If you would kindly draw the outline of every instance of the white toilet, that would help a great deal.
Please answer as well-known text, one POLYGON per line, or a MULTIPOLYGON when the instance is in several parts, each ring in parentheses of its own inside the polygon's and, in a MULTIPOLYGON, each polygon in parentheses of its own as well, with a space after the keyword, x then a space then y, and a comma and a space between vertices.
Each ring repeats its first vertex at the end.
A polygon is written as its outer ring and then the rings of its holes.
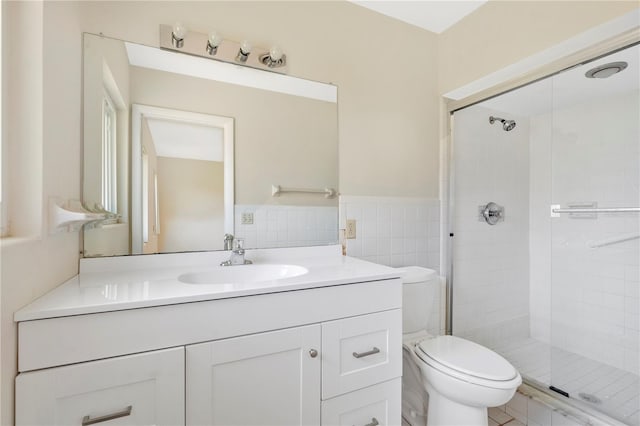
POLYGON ((427 331, 434 306, 432 302, 439 292, 440 279, 434 270, 418 267, 399 268, 403 271, 403 363, 402 408, 403 424, 414 426, 445 426, 488 425, 487 408, 504 404, 509 401, 522 381, 519 373, 507 360, 489 349, 470 341, 454 336, 432 336, 427 331))

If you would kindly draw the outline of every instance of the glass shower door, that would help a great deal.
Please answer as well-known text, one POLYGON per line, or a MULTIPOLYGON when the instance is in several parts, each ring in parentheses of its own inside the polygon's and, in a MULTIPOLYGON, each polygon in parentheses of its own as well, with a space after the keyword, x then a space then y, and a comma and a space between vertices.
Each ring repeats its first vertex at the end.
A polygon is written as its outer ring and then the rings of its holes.
POLYGON ((550 383, 553 389, 588 408, 594 409, 629 425, 640 425, 640 278, 640 213, 632 209, 640 206, 640 151, 639 46, 634 46, 554 76, 552 80, 553 87, 552 132, 548 147, 550 151, 551 204, 550 215, 551 371, 550 383))
POLYGON ((452 265, 453 289, 452 330, 454 335, 468 339, 493 349, 516 367, 527 381, 536 383, 546 389, 550 384, 550 266, 549 220, 548 209, 550 198, 550 147, 545 150, 534 149, 533 142, 540 140, 550 141, 551 131, 551 79, 546 79, 454 112, 452 169, 453 173, 451 214, 452 230, 452 265), (532 156, 544 177, 533 179, 531 172, 532 156), (532 203, 543 212, 542 216, 534 214, 532 203), (533 244, 538 249, 531 259, 530 248, 533 244), (533 259, 537 267, 530 266, 533 259))

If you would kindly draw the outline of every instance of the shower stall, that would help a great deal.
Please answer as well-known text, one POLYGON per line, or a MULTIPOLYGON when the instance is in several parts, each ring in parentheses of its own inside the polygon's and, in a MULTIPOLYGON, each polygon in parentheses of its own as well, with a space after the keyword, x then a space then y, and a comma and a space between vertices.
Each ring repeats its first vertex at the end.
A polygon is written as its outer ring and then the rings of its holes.
POLYGON ((613 424, 640 425, 640 77, 640 46, 636 44, 452 113, 449 219, 451 326, 453 334, 484 344, 509 360, 521 373, 526 382, 613 424))

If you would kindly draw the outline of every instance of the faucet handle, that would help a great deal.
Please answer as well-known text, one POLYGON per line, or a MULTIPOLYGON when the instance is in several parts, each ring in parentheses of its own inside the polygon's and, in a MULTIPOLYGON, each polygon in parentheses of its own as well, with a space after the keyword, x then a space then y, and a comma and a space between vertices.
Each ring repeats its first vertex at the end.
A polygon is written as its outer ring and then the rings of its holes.
POLYGON ((234 250, 244 250, 244 239, 242 238, 236 238, 234 241, 234 250))
POLYGON ((231 250, 233 245, 234 238, 235 237, 231 234, 228 233, 224 235, 224 250, 231 250))

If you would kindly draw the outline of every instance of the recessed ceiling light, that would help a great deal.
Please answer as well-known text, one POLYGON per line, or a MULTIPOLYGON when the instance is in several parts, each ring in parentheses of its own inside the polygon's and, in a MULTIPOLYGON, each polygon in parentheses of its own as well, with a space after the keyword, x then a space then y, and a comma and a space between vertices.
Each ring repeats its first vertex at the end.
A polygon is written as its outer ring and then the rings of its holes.
POLYGON ((606 64, 591 69, 584 74, 588 78, 607 78, 624 70, 628 66, 627 62, 614 62, 606 64))

